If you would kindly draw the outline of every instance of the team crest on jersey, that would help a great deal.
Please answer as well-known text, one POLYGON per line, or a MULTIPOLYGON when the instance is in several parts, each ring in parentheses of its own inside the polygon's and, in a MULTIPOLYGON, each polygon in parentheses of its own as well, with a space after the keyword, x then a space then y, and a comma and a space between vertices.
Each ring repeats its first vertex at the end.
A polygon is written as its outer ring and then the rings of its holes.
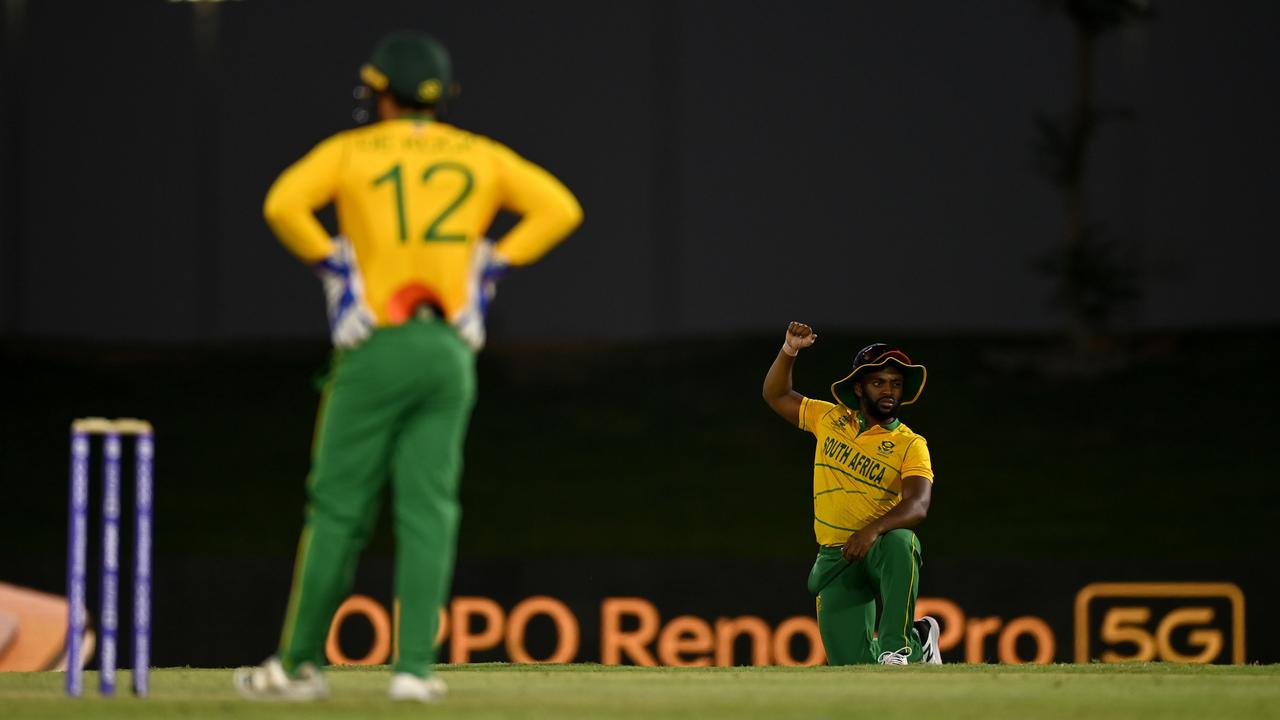
POLYGON ((877 449, 878 454, 887 457, 892 455, 895 445, 894 441, 882 441, 877 449))

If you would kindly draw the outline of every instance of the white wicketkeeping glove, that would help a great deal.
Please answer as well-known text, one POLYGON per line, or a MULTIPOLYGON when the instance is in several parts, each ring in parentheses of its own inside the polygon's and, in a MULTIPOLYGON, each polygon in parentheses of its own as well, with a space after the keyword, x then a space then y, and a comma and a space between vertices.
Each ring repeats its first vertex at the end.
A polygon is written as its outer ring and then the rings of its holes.
POLYGON ((482 349, 486 340, 485 320, 489 305, 496 295, 496 284, 510 266, 496 254, 493 248, 493 243, 486 238, 481 238, 475 247, 471 265, 468 298, 461 313, 455 319, 454 326, 465 342, 475 351, 482 349))
POLYGON ((365 300, 363 286, 353 247, 345 236, 338 236, 333 239, 336 248, 330 256, 312 266, 322 282, 327 304, 332 341, 335 347, 349 349, 357 347, 371 335, 374 328, 375 316, 365 300))

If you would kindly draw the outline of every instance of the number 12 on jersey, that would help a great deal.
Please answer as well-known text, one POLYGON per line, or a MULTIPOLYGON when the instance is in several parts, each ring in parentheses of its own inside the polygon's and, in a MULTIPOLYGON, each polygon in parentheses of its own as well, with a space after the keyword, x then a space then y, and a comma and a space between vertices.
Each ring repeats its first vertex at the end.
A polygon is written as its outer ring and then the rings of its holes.
MULTIPOLYGON (((463 242, 468 238, 462 233, 445 233, 441 229, 446 220, 458 209, 473 190, 473 175, 467 166, 454 162, 439 162, 428 166, 421 175, 419 181, 423 185, 427 185, 433 177, 453 173, 461 176, 463 183, 461 188, 453 199, 428 225, 422 236, 426 242, 463 242)), ((375 187, 387 182, 394 185, 394 197, 398 222, 399 238, 403 244, 408 241, 407 213, 404 196, 404 185, 401 164, 397 163, 371 183, 375 187)))

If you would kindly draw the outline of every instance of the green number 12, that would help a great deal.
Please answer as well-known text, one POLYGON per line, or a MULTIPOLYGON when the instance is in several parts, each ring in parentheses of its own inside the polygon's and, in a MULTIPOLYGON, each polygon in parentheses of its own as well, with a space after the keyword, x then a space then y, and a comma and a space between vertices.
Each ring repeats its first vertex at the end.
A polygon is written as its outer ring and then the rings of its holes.
MULTIPOLYGON (((436 172, 453 172, 462 176, 463 186, 457 195, 435 218, 428 226, 423 235, 424 240, 428 242, 461 242, 466 240, 466 235, 461 233, 447 234, 441 232, 441 226, 462 204, 472 191, 474 182, 472 173, 467 166, 452 162, 439 162, 426 167, 421 177, 421 182, 425 185, 436 172)), ((399 236, 402 243, 408 239, 401 166, 397 163, 371 183, 376 187, 388 181, 394 183, 399 236)))

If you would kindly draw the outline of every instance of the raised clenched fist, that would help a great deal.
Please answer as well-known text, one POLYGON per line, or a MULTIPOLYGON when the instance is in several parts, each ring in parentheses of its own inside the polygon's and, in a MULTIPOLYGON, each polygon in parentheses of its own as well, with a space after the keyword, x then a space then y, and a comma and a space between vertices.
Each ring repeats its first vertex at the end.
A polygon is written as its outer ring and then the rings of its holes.
POLYGON ((784 343, 784 351, 793 356, 797 355, 800 349, 812 346, 817 339, 817 335, 809 325, 794 321, 789 324, 786 333, 784 343))

